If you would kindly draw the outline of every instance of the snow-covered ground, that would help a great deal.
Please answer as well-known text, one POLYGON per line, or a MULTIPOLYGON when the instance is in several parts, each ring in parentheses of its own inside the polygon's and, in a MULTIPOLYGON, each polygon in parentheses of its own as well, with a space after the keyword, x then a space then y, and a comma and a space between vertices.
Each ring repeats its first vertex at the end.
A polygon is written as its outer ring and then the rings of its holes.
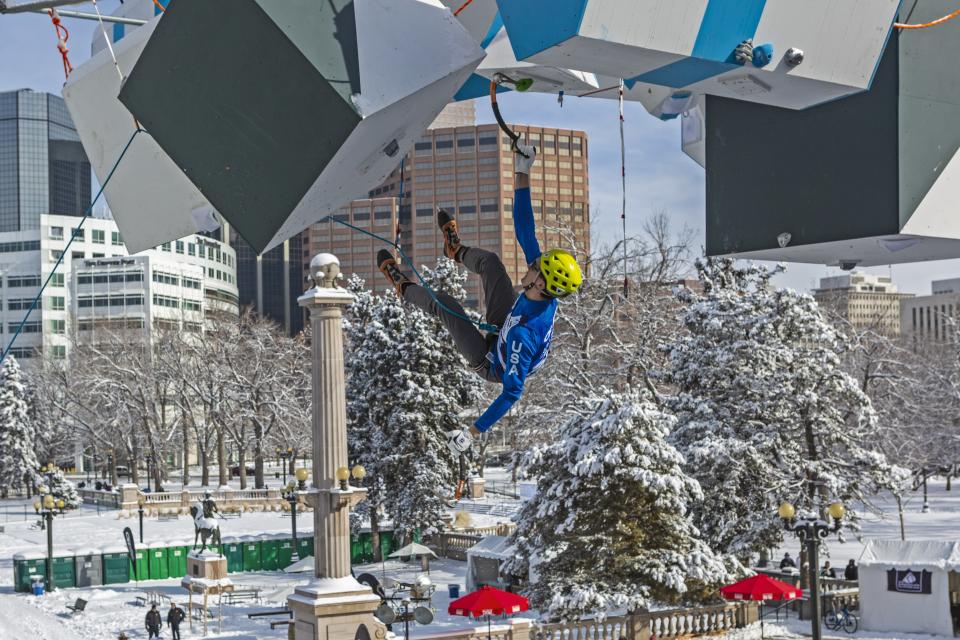
MULTIPOLYGON (((84 589, 62 589, 41 598, 13 592, 12 557, 17 552, 45 549, 45 532, 31 527, 32 520, 2 522, 6 530, 0 536, 0 640, 86 640, 116 638, 121 630, 132 638, 146 638, 143 622, 146 609, 135 604, 135 597, 145 591, 161 591, 183 603, 185 594, 175 579, 84 589), (90 601, 85 612, 70 617, 65 605, 80 596, 90 601)), ((289 575, 272 572, 230 574, 239 585, 261 587, 265 600, 263 604, 224 606, 224 632, 209 637, 237 639, 246 638, 286 638, 285 627, 270 631, 268 619, 248 619, 246 613, 284 605, 286 596, 309 579, 307 575, 289 575)), ((912 494, 905 506, 907 539, 956 539, 960 534, 960 489, 947 493, 940 481, 930 484, 930 513, 922 513, 920 494, 912 494)), ((122 543, 122 529, 128 525, 136 532, 138 519, 118 519, 116 513, 103 511, 98 516, 95 508, 86 507, 54 521, 55 546, 61 549, 122 543)), ((443 559, 431 562, 430 578, 437 587, 432 603, 436 618, 430 626, 412 625, 412 636, 468 626, 467 621, 447 615, 448 584, 465 585, 465 563, 443 559)), ((899 525, 893 500, 884 500, 885 518, 866 517, 861 539, 850 536, 842 543, 834 539, 826 542, 832 563, 842 567, 849 558, 858 558, 867 538, 899 538, 899 525)), ((222 522, 223 536, 289 532, 290 520, 277 513, 253 513, 222 522)), ((193 526, 185 517, 175 521, 160 522, 155 519, 145 520, 145 542, 191 540, 193 526)), ((355 567, 357 574, 365 572, 409 583, 421 572, 418 563, 387 562, 355 567)), ((767 638, 794 638, 809 634, 809 624, 793 618, 765 624, 767 638)), ((854 637, 863 640, 931 640, 932 636, 860 631, 854 637)), ((760 637, 759 625, 728 635, 729 640, 746 640, 760 637)), ((471 513, 475 525, 497 523, 505 518, 471 513)), ((298 517, 298 532, 312 530, 312 519, 310 515, 298 517)), ((17 501, 1 501, 0 510, 17 509, 17 501)), ((799 545, 790 539, 783 549, 795 554, 799 545)), ((198 627, 184 633, 184 637, 200 637, 198 627)), ((494 471, 490 479, 508 480, 494 471)), ((852 637, 833 634, 824 637, 852 637)))

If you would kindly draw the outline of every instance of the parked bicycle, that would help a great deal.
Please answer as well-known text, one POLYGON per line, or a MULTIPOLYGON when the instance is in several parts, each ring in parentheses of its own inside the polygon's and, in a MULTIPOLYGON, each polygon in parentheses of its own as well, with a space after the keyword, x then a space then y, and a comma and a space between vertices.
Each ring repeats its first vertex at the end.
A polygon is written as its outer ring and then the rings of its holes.
POLYGON ((831 630, 837 630, 841 629, 848 634, 852 634, 856 632, 858 628, 858 618, 850 612, 848 607, 844 604, 838 612, 835 604, 831 611, 827 612, 824 619, 824 625, 831 630))

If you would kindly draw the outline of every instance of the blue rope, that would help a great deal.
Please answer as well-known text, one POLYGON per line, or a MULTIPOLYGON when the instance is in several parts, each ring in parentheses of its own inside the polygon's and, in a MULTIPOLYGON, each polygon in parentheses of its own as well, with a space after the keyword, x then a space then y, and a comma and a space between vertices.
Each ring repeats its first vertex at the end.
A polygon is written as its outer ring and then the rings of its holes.
POLYGON ((453 310, 446 306, 438 297, 416 268, 413 262, 402 249, 399 244, 392 242, 386 238, 331 216, 327 216, 319 222, 330 221, 340 224, 380 241, 393 247, 401 257, 402 262, 408 266, 415 275, 422 286, 428 293, 437 306, 449 314, 472 323, 482 330, 494 334, 499 333, 499 326, 479 321, 453 310))
MULTIPOLYGON (((54 266, 18 327, 14 335, 4 350, 0 362, 5 361, 18 337, 20 336, 27 321, 41 299, 44 291, 52 279, 77 234, 72 232, 68 242, 58 258, 54 266)), ((94 206, 101 196, 120 163, 130 147, 134 139, 142 130, 139 125, 126 144, 118 158, 106 177, 94 199, 84 213, 76 229, 82 229, 84 223, 91 213, 94 206)))

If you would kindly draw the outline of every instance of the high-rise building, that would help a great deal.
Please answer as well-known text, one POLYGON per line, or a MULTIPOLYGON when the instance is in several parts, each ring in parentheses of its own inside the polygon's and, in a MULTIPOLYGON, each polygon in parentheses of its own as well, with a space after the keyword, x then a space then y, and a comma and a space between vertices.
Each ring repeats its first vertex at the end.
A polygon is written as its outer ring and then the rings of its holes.
POLYGON ((250 309, 280 325, 289 335, 295 335, 304 329, 304 313, 297 303, 297 298, 308 288, 303 277, 309 271, 304 268, 304 261, 308 266, 310 257, 305 255, 307 232, 295 235, 278 246, 260 255, 233 229, 229 229, 230 242, 237 254, 237 273, 241 308, 250 309))
POLYGON ((958 336, 956 322, 960 314, 960 278, 932 281, 932 295, 918 296, 902 300, 900 306, 900 321, 903 335, 918 340, 938 342, 951 342, 956 340, 958 336))
POLYGON ((92 338, 98 330, 144 330, 143 340, 149 341, 151 328, 202 332, 203 321, 217 315, 237 316, 239 310, 235 272, 236 262, 233 249, 221 242, 200 235, 190 236, 129 257, 114 220, 88 217, 81 228, 77 217, 41 214, 39 230, 0 233, 0 332, 4 347, 11 341, 45 281, 51 279, 11 351, 18 359, 29 361, 42 355, 58 361, 67 357, 72 339, 82 341, 92 338))
POLYGON ((22 89, 0 93, 0 232, 39 230, 41 215, 48 214, 82 216, 91 202, 91 168, 63 99, 52 94, 22 89))
MULTIPOLYGON (((426 132, 403 162, 403 197, 399 205, 400 169, 369 194, 370 199, 358 200, 334 213, 335 217, 393 240, 399 226, 402 247, 417 265, 432 265, 442 253, 442 240, 436 222, 436 209, 443 208, 457 217, 463 243, 498 253, 516 283, 527 268, 513 231, 514 158, 509 139, 494 125, 432 129, 426 132)), ((585 132, 514 124, 513 128, 528 143, 537 146, 540 155, 531 175, 531 194, 539 239, 544 248, 563 247, 585 257, 590 251, 589 191, 587 138, 585 132)), ((361 275, 373 289, 384 290, 387 285, 376 269, 374 255, 384 244, 336 223, 322 223, 310 228, 310 255, 325 251, 338 255, 343 273, 361 275)), ((480 308, 482 299, 479 278, 468 278, 468 306, 480 308)))
POLYGON ((856 329, 869 329, 891 336, 899 336, 901 329, 901 301, 913 294, 900 293, 889 277, 860 273, 851 274, 824 278, 820 279, 820 287, 812 292, 814 297, 822 307, 835 313, 846 320, 856 329))
POLYGON ((428 129, 442 128, 474 126, 476 123, 476 109, 474 100, 466 100, 458 102, 453 102, 446 105, 428 129))

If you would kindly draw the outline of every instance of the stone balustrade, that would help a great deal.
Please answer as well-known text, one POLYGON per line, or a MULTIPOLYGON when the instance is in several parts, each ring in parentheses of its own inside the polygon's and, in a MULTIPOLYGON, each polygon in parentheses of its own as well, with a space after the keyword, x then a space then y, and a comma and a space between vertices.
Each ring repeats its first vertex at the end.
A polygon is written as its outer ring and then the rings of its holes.
MULTIPOLYGON (((496 640, 639 640, 702 637, 716 634, 743 627, 759 620, 759 608, 756 602, 738 602, 699 607, 646 612, 625 616, 608 617, 602 620, 588 619, 570 623, 540 623, 524 619, 510 619, 507 624, 491 626, 491 639, 496 640)), ((419 640, 480 640, 487 636, 487 626, 417 636, 419 640)))
MULTIPOLYGON (((206 489, 186 489, 179 491, 143 493, 137 485, 125 484, 113 492, 86 490, 79 490, 85 502, 91 502, 95 499, 103 500, 101 504, 119 509, 121 518, 132 515, 138 511, 140 500, 144 502, 144 511, 148 516, 165 515, 187 515, 191 506, 203 497, 206 489)), ((211 491, 213 497, 221 511, 229 513, 256 511, 280 511, 290 507, 284 504, 281 489, 238 489, 221 488, 211 491)), ((306 511, 311 511, 306 505, 301 505, 299 509, 306 511)))

